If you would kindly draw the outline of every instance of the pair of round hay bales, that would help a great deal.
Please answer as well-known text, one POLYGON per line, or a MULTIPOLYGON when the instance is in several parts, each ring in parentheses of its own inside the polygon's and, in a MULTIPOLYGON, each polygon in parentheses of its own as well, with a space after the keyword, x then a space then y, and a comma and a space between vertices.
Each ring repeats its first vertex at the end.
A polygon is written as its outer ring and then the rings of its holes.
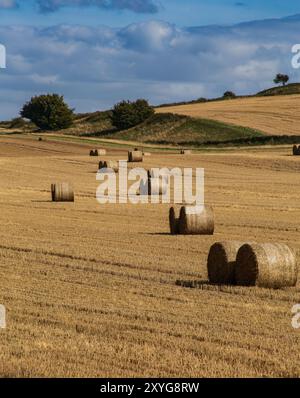
POLYGON ((119 170, 119 163, 116 161, 110 160, 108 161, 100 161, 99 164, 99 170, 106 169, 110 169, 114 171, 116 174, 119 170))
POLYGON ((74 202, 75 198, 74 197, 74 191, 70 184, 68 183, 57 183, 55 184, 51 184, 51 197, 53 202, 74 202))
POLYGON ((180 154, 181 153, 183 155, 191 155, 192 153, 192 151, 190 150, 181 150, 180 154))
POLYGON ((300 144, 299 146, 295 145, 293 147, 293 155, 296 156, 300 156, 300 144))
POLYGON ((183 206, 181 208, 179 218, 176 218, 176 213, 174 208, 172 207, 169 212, 170 230, 171 234, 194 235, 214 235, 214 214, 212 206, 204 206, 200 208, 196 207, 198 206, 192 207, 183 206))
POLYGON ((218 284, 229 284, 243 286, 255 286, 269 288, 274 288, 291 287, 296 285, 298 272, 296 257, 292 250, 286 244, 270 243, 263 244, 251 243, 242 244, 236 241, 230 242, 219 242, 214 244, 211 248, 208 257, 207 266, 209 279, 211 283, 218 284))
POLYGON ((137 150, 133 151, 128 152, 128 162, 143 162, 143 153, 141 151, 137 150))

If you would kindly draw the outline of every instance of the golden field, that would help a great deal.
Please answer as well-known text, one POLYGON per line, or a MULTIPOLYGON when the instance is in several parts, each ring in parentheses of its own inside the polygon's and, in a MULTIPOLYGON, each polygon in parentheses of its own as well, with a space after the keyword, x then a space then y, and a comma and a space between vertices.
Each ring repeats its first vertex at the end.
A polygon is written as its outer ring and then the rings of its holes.
POLYGON ((272 135, 300 135, 300 115, 298 111, 300 106, 300 95, 283 95, 281 96, 253 97, 219 101, 215 101, 204 103, 157 108, 156 111, 160 113, 175 113, 189 116, 197 118, 203 118, 216 120, 241 126, 253 128, 272 135))
MULTIPOLYGON (((168 205, 99 205, 95 198, 97 183, 95 176, 99 159, 88 157, 90 145, 50 141, 39 142, 34 138, 0 137, 0 281, 0 303, 7 308, 7 328, 0 331, 0 375, 16 377, 105 377, 138 376, 151 377, 170 376, 174 377, 285 376, 300 376, 300 331, 291 327, 291 307, 300 302, 300 288, 280 290, 212 286, 207 283, 206 259, 210 245, 219 240, 277 241, 287 243, 300 254, 300 159, 291 155, 291 147, 203 152, 187 157, 174 154, 158 153, 145 160, 145 167, 159 166, 206 167, 206 202, 214 205, 216 221, 215 236, 169 236, 168 205), (56 181, 70 181, 75 187, 76 203, 51 203, 50 198, 50 184, 56 181), (184 285, 189 281, 202 281, 196 290, 177 285, 176 281, 184 285)), ((125 149, 108 149, 110 159, 126 159, 125 149)))

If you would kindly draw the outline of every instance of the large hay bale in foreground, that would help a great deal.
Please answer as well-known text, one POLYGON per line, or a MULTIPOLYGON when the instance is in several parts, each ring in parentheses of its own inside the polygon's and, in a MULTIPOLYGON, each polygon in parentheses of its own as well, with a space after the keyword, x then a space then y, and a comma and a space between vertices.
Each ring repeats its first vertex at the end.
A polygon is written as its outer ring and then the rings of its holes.
POLYGON ((234 285, 236 282, 235 278, 236 258, 238 251, 242 245, 242 243, 237 241, 226 241, 222 242, 218 242, 212 245, 209 252, 207 263, 208 276, 211 283, 221 285, 226 284, 230 284, 234 285))
POLYGON ((269 288, 278 288, 295 286, 297 282, 297 274, 298 272, 296 258, 295 254, 287 245, 278 243, 271 243, 259 244, 256 243, 252 244, 246 244, 241 247, 237 253, 236 268, 236 284, 243 286, 255 286, 269 288))
POLYGON ((108 160, 110 161, 100 161, 99 164, 99 170, 106 169, 112 169, 116 174, 119 170, 119 165, 118 161, 108 160))
POLYGON ((141 151, 135 150, 136 151, 132 151, 128 152, 128 162, 143 162, 143 153, 141 151))
POLYGON ((51 184, 51 193, 52 201, 57 202, 74 202, 74 191, 70 184, 68 183, 57 183, 55 184, 51 184))
POLYGON ((180 212, 179 223, 179 230, 180 234, 187 235, 214 235, 214 214, 212 206, 205 206, 200 208, 200 211, 198 205, 193 207, 182 207, 180 212))
POLYGON ((179 234, 179 220, 176 216, 175 208, 173 207, 171 207, 169 211, 169 219, 170 231, 171 235, 175 235, 179 234))

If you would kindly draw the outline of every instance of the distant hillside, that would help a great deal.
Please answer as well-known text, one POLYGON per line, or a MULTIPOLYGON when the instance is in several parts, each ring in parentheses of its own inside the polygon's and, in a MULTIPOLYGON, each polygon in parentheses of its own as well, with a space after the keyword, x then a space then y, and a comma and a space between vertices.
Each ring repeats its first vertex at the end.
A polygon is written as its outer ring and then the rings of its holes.
MULTIPOLYGON (((266 94, 261 94, 256 96, 239 98, 230 100, 212 101, 204 103, 165 107, 156 109, 156 113, 174 113, 195 118, 209 119, 239 126, 247 127, 271 135, 295 135, 300 136, 300 94, 288 95, 278 95, 266 96, 266 94)), ((282 89, 289 90, 288 86, 282 89)))
POLYGON ((275 87, 265 90, 262 91, 257 94, 257 96, 270 96, 283 95, 287 95, 300 94, 300 83, 293 83, 283 86, 275 87))
MULTIPOLYGON (((293 83, 283 86, 278 86, 267 89, 252 95, 237 95, 235 99, 250 98, 260 96, 266 96, 287 95, 300 94, 300 83, 293 83)), ((156 107, 156 109, 176 106, 185 105, 201 104, 203 103, 219 101, 226 101, 229 99, 223 96, 221 97, 207 99, 202 97, 194 100, 184 101, 172 103, 168 103, 162 104, 156 107)))
MULTIPOLYGON (((218 99, 207 101, 202 98, 187 104, 160 107, 156 108, 156 114, 145 122, 134 128, 119 132, 111 123, 111 111, 101 111, 76 115, 73 126, 57 133, 69 135, 100 137, 146 143, 185 145, 211 145, 285 143, 299 143, 297 136, 300 136, 300 115, 298 111, 300 107, 300 83, 270 89, 261 92, 254 96, 231 99, 218 99), (296 136, 296 138, 287 138, 287 136, 296 136), (277 139, 277 135, 283 137, 277 139)), ((26 122, 20 118, 0 123, 0 133, 40 132, 34 124, 26 122)))
POLYGON ((203 119, 198 119, 169 113, 167 114, 157 114, 152 117, 142 124, 134 128, 125 131, 121 131, 105 136, 111 138, 148 143, 184 145, 184 144, 197 145, 213 143, 232 142, 239 139, 244 140, 251 138, 264 136, 262 133, 256 130, 239 126, 230 125, 225 123, 203 119))

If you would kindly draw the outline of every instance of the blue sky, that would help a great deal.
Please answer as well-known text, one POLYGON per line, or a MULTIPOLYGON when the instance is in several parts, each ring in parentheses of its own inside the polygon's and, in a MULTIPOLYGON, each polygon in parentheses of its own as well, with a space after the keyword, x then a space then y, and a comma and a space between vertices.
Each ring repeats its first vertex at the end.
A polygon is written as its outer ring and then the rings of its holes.
POLYGON ((231 24, 250 20, 276 18, 300 13, 300 1, 294 0, 213 0, 115 0, 116 5, 112 7, 113 0, 0 0, 1 18, 1 24, 16 24, 49 25, 64 23, 72 24, 93 25, 105 24, 114 27, 119 27, 135 22, 145 21, 153 18, 167 21, 180 26, 204 25, 213 24, 231 24), (145 8, 145 12, 139 11, 138 3, 153 5, 153 10, 145 8), (108 6, 104 7, 105 2, 108 6), (91 3, 95 5, 88 6, 91 3))
POLYGON ((274 75, 279 72, 288 73, 293 81, 300 81, 300 72, 291 68, 291 46, 300 42, 300 2, 295 0, 236 1, 225 0, 11 0, 0 0, 0 41, 7 49, 7 69, 0 69, 0 119, 6 119, 17 115, 23 103, 33 95, 49 92, 64 94, 67 102, 79 112, 110 108, 116 101, 145 97, 154 104, 198 98, 220 96, 225 90, 232 90, 240 94, 248 94, 271 86, 274 75))

